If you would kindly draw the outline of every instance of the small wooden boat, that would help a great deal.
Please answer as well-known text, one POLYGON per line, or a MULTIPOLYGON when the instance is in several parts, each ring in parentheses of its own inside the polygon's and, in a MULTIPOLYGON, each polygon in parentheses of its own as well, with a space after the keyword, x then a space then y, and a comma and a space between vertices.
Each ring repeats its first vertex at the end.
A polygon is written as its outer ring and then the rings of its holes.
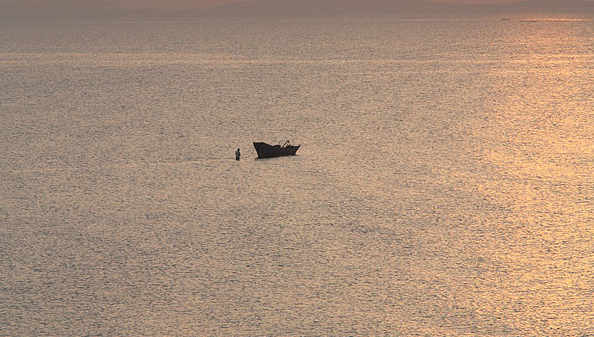
POLYGON ((256 151, 259 158, 269 158, 282 156, 295 155, 297 150, 299 149, 300 145, 294 146, 290 144, 288 140, 282 145, 270 145, 266 143, 262 142, 253 142, 256 151))

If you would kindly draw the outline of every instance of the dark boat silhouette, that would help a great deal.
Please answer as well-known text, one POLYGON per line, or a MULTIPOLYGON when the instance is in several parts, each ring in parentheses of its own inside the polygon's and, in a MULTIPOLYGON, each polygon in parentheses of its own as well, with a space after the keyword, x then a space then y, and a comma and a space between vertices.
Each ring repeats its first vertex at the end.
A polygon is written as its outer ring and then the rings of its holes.
POLYGON ((259 158, 269 158, 282 156, 295 155, 297 150, 299 149, 300 145, 295 146, 291 145, 288 140, 282 145, 270 145, 266 143, 262 142, 253 142, 256 151, 259 158))

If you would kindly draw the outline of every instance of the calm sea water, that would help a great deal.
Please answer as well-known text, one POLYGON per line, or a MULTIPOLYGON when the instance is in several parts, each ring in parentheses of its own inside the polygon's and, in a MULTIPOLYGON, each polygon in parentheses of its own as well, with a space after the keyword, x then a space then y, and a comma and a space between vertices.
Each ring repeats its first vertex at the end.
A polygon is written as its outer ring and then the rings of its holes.
POLYGON ((436 19, 95 19, 0 22, 0 335, 147 335, 318 336, 322 335, 463 336, 593 336, 594 324, 594 17, 513 16, 508 21, 495 16, 436 19), (256 161, 251 141, 278 143, 288 139, 301 146, 298 156, 256 161), (236 147, 243 151, 242 161, 233 160, 236 147))

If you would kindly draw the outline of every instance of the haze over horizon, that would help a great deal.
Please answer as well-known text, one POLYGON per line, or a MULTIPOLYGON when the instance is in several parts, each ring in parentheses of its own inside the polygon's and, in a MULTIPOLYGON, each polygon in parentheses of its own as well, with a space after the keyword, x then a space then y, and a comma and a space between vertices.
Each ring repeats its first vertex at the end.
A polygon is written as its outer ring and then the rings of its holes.
MULTIPOLYGON (((101 8, 106 9, 129 10, 182 10, 186 9, 193 10, 209 9, 227 5, 238 4, 244 8, 249 7, 258 3, 262 4, 266 3, 269 4, 275 2, 274 0, 84 0, 80 1, 72 0, 0 0, 0 9, 33 10, 38 12, 62 10, 62 6, 66 10, 69 8, 74 10, 84 8, 96 9, 101 8)), ((589 4, 594 2, 590 1, 570 0, 537 0, 533 1, 503 0, 431 0, 427 1, 419 0, 418 3, 422 3, 452 5, 502 5, 518 3, 541 3, 545 4, 556 3, 558 7, 560 3, 574 4, 577 3, 584 3, 589 4)), ((407 3, 412 1, 402 0, 394 0, 393 3, 407 3)), ((301 3, 295 2, 290 6, 301 6, 301 3)), ((318 3, 329 1, 327 0, 319 0, 318 3)), ((339 2, 341 0, 329 0, 339 2)), ((309 3, 313 3, 317 1, 309 1, 309 3)), ((282 3, 291 3, 286 1, 282 3)), ((376 3, 379 1, 372 1, 376 3)))
MULTIPOLYGON (((197 9, 210 8, 232 3, 243 2, 255 2, 260 0, 102 0, 104 2, 120 8, 133 9, 197 9)), ((517 2, 516 0, 431 0, 432 3, 463 4, 503 4, 517 2)), ((15 3, 38 3, 42 2, 47 3, 56 3, 63 2, 63 0, 0 0, 0 4, 15 3)))

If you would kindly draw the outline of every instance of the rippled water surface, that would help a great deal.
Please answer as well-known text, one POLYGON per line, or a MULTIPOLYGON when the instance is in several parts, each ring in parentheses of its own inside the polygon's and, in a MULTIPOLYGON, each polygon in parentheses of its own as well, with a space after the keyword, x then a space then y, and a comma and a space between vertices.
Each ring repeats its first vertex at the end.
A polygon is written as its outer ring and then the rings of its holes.
POLYGON ((473 17, 438 19, 95 19, 0 22, 0 308, 0 335, 411 335, 588 336, 594 334, 594 33, 593 18, 545 17, 473 17), (251 141, 277 143, 287 139, 302 145, 297 156, 256 161, 251 141), (233 160, 236 147, 243 151, 242 161, 233 160))

